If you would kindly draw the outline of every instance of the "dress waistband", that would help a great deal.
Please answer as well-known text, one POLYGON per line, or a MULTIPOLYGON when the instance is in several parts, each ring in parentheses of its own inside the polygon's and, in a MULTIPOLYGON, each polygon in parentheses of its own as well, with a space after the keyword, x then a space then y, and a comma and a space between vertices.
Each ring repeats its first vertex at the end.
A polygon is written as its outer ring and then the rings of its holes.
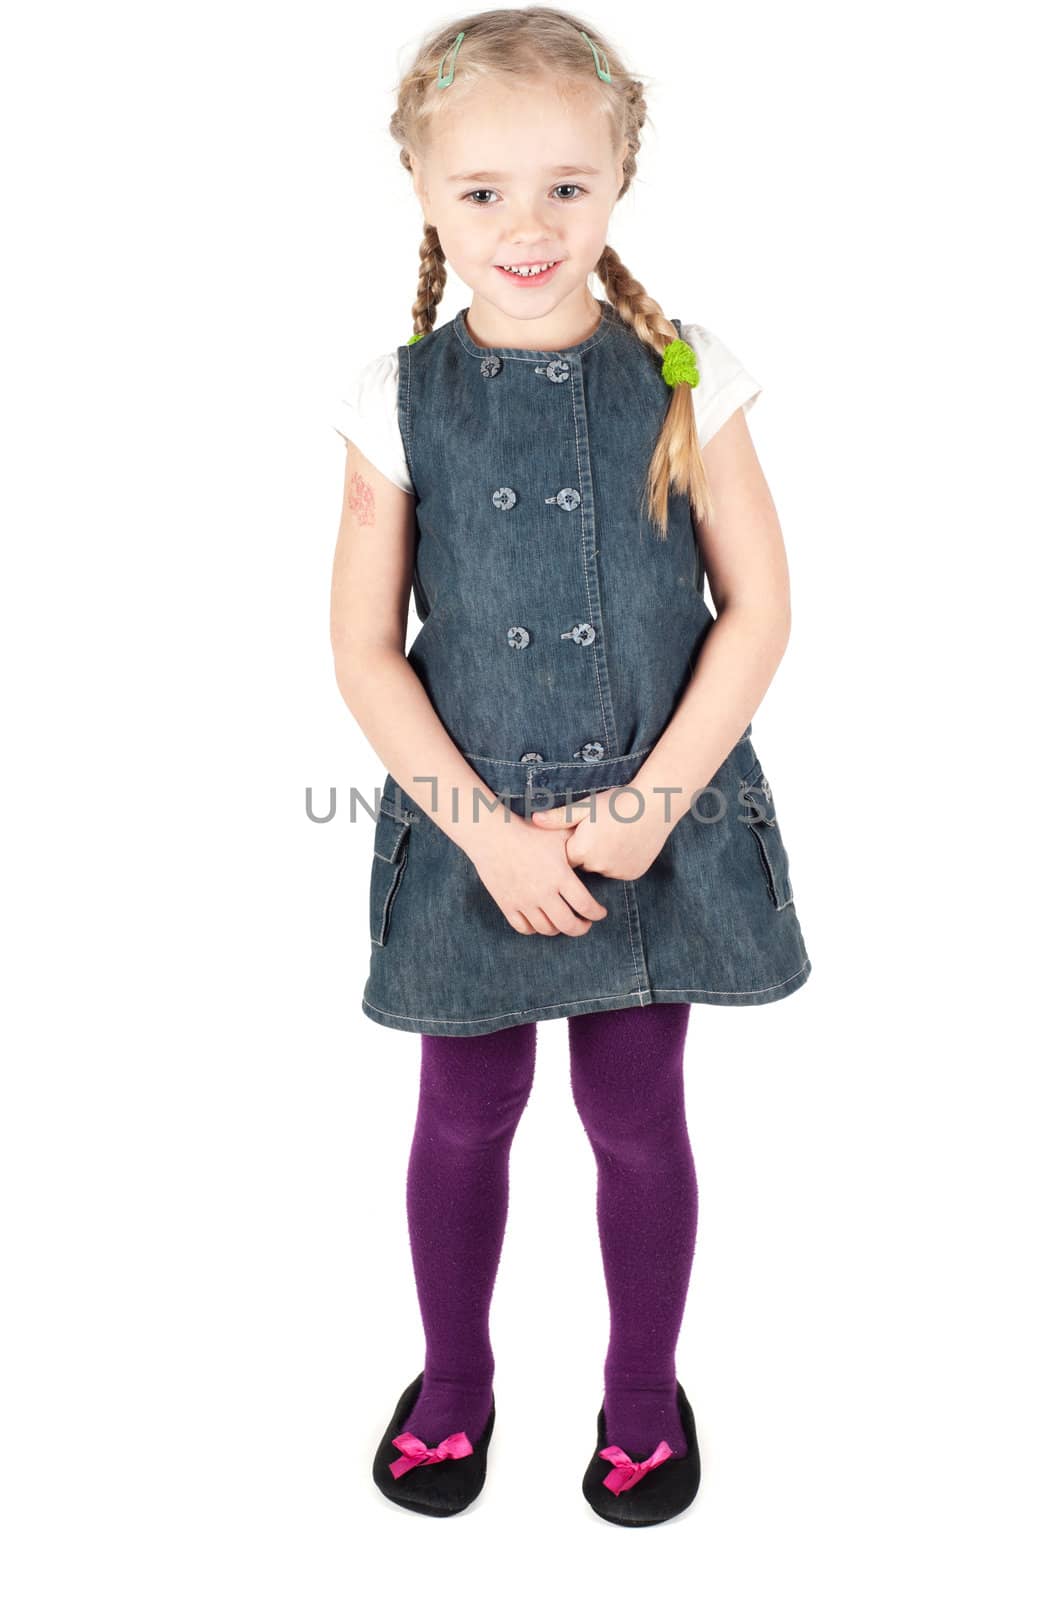
MULTIPOLYGON (((555 796, 582 795, 631 783, 643 763, 656 746, 652 745, 644 749, 597 761, 539 761, 527 763, 461 751, 470 765, 498 797, 523 800, 538 794, 555 796)), ((748 724, 737 744, 751 737, 752 724, 748 724)))

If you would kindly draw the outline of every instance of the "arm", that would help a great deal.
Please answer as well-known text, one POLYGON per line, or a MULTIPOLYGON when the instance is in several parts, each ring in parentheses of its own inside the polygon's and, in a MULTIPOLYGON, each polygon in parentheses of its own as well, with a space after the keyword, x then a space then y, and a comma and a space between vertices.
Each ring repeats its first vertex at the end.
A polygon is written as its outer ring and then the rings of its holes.
POLYGON ((696 522, 696 530, 717 617, 698 656, 693 676, 664 732, 640 769, 636 781, 646 803, 646 817, 657 816, 665 836, 686 811, 696 790, 710 781, 743 732, 763 698, 786 649, 790 631, 789 575, 781 530, 772 497, 760 466, 743 412, 740 408, 707 443, 702 453, 715 510, 711 528, 696 522), (654 786, 678 786, 682 792, 668 796, 653 793, 654 786))
POLYGON ((500 805, 492 812, 481 800, 474 815, 474 792, 490 803, 498 798, 479 778, 446 731, 404 649, 412 582, 415 523, 414 497, 395 486, 348 441, 344 499, 332 576, 331 637, 337 682, 344 700, 381 760, 400 786, 467 855, 512 927, 522 933, 582 935, 606 912, 565 859, 563 837, 545 838, 524 819, 500 805))
POLYGON ((377 470, 353 443, 348 442, 343 505, 333 567, 331 597, 331 638, 337 682, 343 698, 373 748, 401 788, 416 799, 455 843, 468 852, 474 836, 506 822, 502 810, 490 813, 483 801, 477 802, 477 822, 473 824, 473 790, 492 802, 496 797, 471 768, 443 727, 417 674, 406 659, 405 641, 413 572, 415 500, 377 470), (432 785, 415 781, 430 775, 437 780, 435 810, 432 785))

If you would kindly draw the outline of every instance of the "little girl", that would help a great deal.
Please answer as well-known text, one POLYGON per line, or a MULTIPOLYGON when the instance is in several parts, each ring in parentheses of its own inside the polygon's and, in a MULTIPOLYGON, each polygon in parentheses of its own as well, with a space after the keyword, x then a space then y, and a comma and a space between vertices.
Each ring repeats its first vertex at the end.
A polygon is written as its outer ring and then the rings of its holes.
POLYGON ((641 86, 598 32, 563 10, 535 6, 475 13, 428 36, 401 81, 391 128, 425 217, 412 338, 363 367, 334 421, 348 442, 345 501, 334 566, 332 635, 340 691, 387 769, 377 814, 369 896, 371 961, 362 1007, 381 1026, 421 1033, 420 1099, 408 1169, 408 1221, 426 1348, 423 1370, 402 1393, 374 1460, 373 1478, 388 1499, 430 1516, 460 1512, 481 1490, 495 1414, 489 1310, 507 1217, 509 1148, 532 1085, 538 1019, 567 1017, 573 1096, 598 1164, 598 1221, 611 1320, 597 1438, 581 1490, 599 1516, 627 1527, 665 1521, 692 1502, 701 1475, 694 1417, 674 1364, 697 1231, 697 1182, 684 1111, 683 1052, 691 1002, 752 1006, 787 996, 810 974, 769 780, 751 743, 751 721, 784 652, 790 626, 787 568, 778 521, 744 421, 760 387, 706 327, 667 316, 605 241, 613 208, 632 183, 646 109, 641 86), (471 304, 434 326, 449 266, 471 290, 471 304), (421 628, 407 656, 404 643, 411 587, 421 628))

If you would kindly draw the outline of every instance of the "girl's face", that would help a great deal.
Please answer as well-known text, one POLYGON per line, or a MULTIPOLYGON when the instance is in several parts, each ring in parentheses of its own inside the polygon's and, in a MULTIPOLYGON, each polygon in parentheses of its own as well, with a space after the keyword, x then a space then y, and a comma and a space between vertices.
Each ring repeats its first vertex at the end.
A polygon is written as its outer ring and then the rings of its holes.
POLYGON ((483 343, 544 348, 577 341, 590 313, 598 313, 587 284, 605 245, 610 216, 623 180, 624 151, 614 152, 609 121, 598 95, 576 91, 563 96, 551 82, 511 85, 484 82, 450 115, 444 107, 434 127, 430 151, 423 165, 411 154, 414 184, 426 221, 436 227, 448 264, 474 293, 470 313, 483 343), (504 270, 507 265, 558 262, 543 278, 517 279, 504 270))

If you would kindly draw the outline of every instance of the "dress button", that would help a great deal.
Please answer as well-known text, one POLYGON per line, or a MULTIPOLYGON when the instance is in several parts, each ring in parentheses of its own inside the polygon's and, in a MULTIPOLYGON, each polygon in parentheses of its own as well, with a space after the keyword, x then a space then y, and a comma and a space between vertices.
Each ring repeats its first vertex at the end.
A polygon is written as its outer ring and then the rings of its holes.
POLYGON ((556 504, 562 509, 568 511, 575 509, 581 503, 581 497, 576 489, 569 487, 565 487, 559 491, 556 496, 546 497, 545 504, 556 504))
POLYGON ((516 493, 511 487, 501 487, 495 491, 492 497, 494 505, 501 510, 509 510, 516 502, 516 493))
POLYGON ((512 626, 507 633, 507 639, 510 646, 514 648, 523 649, 528 645, 530 638, 528 631, 523 626, 512 626))
POLYGON ((570 363, 566 360, 558 358, 550 361, 546 367, 539 366, 534 369, 537 374, 545 374, 552 382, 561 383, 568 380, 570 376, 570 363))
POLYGON ((520 759, 522 764, 531 764, 540 762, 544 759, 541 754, 533 752, 529 752, 522 755, 520 759))
POLYGON ((500 371, 502 366, 501 358, 492 352, 483 358, 480 365, 481 375, 485 378, 495 377, 500 371))
POLYGON ((582 646, 590 645, 596 636, 596 629, 590 623, 579 623, 570 630, 563 633, 559 636, 563 639, 570 639, 582 646))
POLYGON ((574 759, 581 759, 587 762, 596 762, 601 760, 605 753, 603 745, 598 741, 586 742, 580 749, 573 753, 574 759))

